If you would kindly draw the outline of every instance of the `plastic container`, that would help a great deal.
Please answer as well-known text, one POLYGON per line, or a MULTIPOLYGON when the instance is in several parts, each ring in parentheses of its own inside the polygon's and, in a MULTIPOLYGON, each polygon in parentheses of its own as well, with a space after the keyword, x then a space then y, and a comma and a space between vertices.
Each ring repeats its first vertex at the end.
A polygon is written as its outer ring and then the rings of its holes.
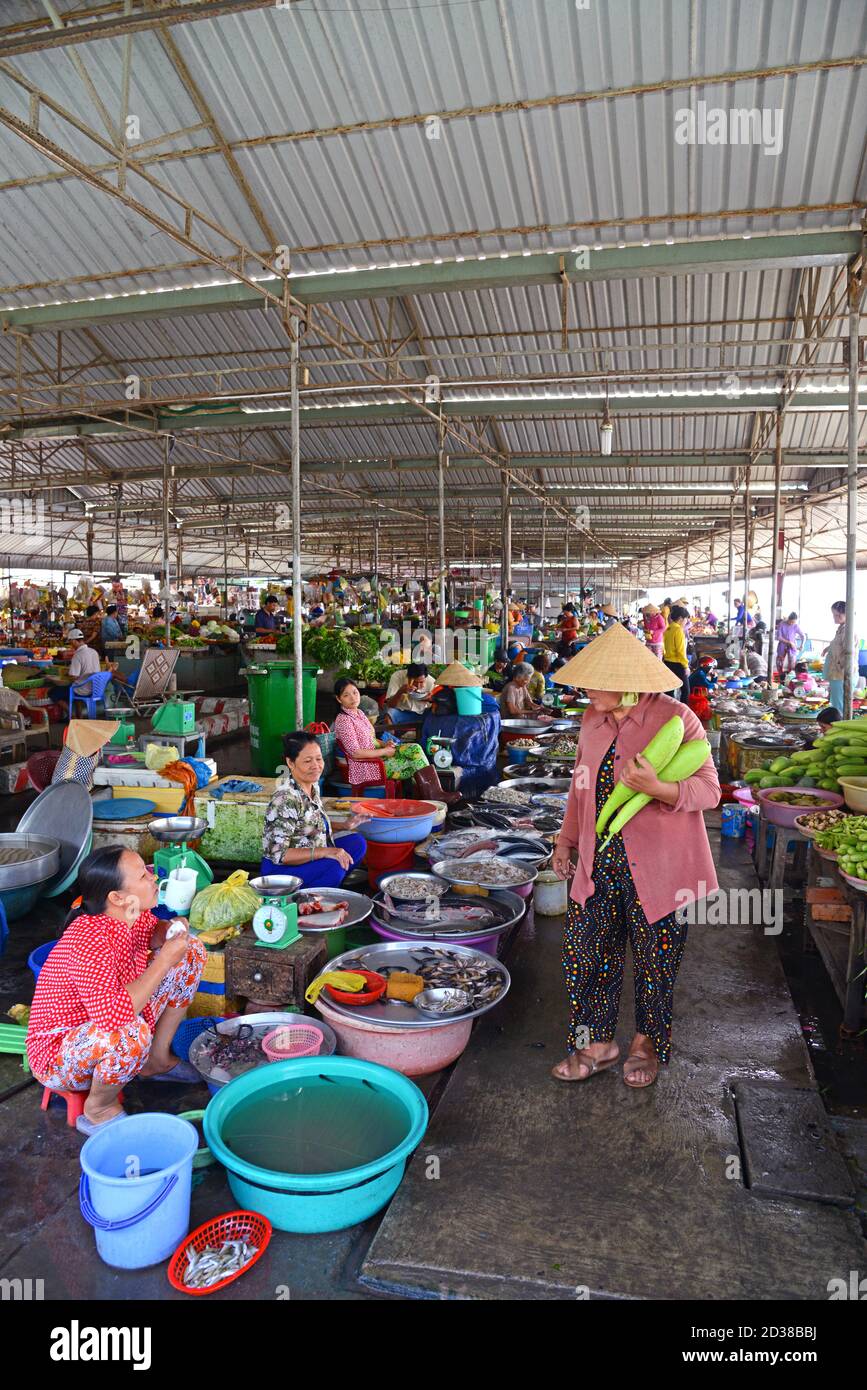
POLYGON ((406 841, 394 843, 379 843, 375 841, 368 841, 365 859, 368 871, 369 886, 375 891, 378 887, 379 878, 386 874, 409 868, 412 864, 415 856, 415 841, 406 841))
POLYGON ((544 869, 539 871, 533 886, 533 901, 535 914, 545 916, 558 916, 565 915, 568 909, 569 899, 568 895, 569 883, 568 879, 562 879, 550 869, 544 869))
POLYGON ((373 1003, 384 994, 387 986, 387 981, 385 977, 375 972, 359 969, 353 972, 362 976, 367 980, 367 987, 359 992, 354 992, 338 990, 328 983, 325 987, 329 996, 343 1005, 363 1007, 373 1003))
POLYGON ((28 957, 27 964, 34 976, 35 980, 38 980, 40 972, 51 951, 57 943, 56 941, 51 941, 34 949, 28 957))
POLYGON ((254 1211, 233 1211, 210 1220, 185 1237, 172 1257, 167 1270, 169 1282, 175 1289, 192 1296, 203 1296, 216 1291, 233 1282, 247 1272, 261 1257, 270 1241, 272 1233, 271 1222, 254 1211), (191 1288, 184 1284, 183 1277, 188 1265, 188 1249, 190 1245, 199 1254, 208 1246, 219 1249, 226 1241, 245 1240, 256 1247, 256 1252, 242 1268, 209 1286, 202 1288, 191 1288))
POLYGON ((207 1108, 204 1121, 205 1137, 211 1150, 226 1170, 230 1187, 238 1204, 266 1216, 278 1229, 302 1233, 336 1231, 356 1225, 381 1209, 391 1198, 401 1182, 407 1158, 422 1139, 428 1124, 428 1106, 419 1088, 398 1072, 350 1057, 319 1057, 273 1063, 238 1078, 220 1092, 207 1108), (241 1159, 223 1142, 223 1126, 236 1107, 260 1091, 281 1083, 287 1088, 303 1088, 307 1079, 324 1076, 334 1084, 335 1104, 340 1105, 340 1084, 366 1082, 369 1087, 387 1093, 405 1112, 405 1136, 385 1154, 373 1161, 338 1171, 319 1173, 288 1173, 265 1169, 241 1159))
POLYGON ((350 1019, 328 1008, 327 1000, 321 994, 315 1006, 338 1036, 341 1053, 346 1056, 374 1063, 411 1077, 427 1075, 440 1070, 454 1062, 466 1048, 473 1026, 472 1017, 446 1025, 433 1026, 429 1029, 399 1029, 382 1027, 360 1014, 350 1019))
MULTIPOLYGON (((492 956, 496 956, 500 933, 493 935, 469 937, 461 937, 458 944, 476 949, 492 956)), ((386 940, 411 942, 417 944, 419 940, 418 934, 407 933, 403 934, 388 928, 372 918, 369 925, 377 935, 386 940)), ((440 943, 448 947, 450 941, 444 940, 440 943)))
POLYGON ((293 1058, 318 1055, 324 1040, 324 1031, 317 1023, 307 1019, 299 1019, 297 1023, 280 1025, 266 1035, 262 1041, 262 1050, 271 1061, 279 1061, 293 1058))
MULTIPOLYGON (((296 728, 294 662, 276 660, 263 665, 250 665, 241 673, 247 678, 250 708, 249 724, 252 759, 255 770, 262 775, 275 776, 275 771, 283 762, 282 739, 286 731, 296 728)), ((302 670, 303 721, 305 725, 315 720, 315 713, 318 667, 304 663, 302 670)))
POLYGON ((126 1117, 103 1128, 87 1140, 80 1153, 82 1172, 78 1194, 83 1218, 95 1229, 97 1252, 105 1263, 117 1268, 142 1269, 167 1259, 188 1231, 193 1160, 198 1148, 198 1135, 193 1125, 170 1114, 145 1113, 126 1117), (131 1171, 137 1171, 139 1176, 126 1176, 131 1171))
POLYGON ((843 790, 843 795, 846 806, 853 811, 862 814, 867 813, 867 777, 853 776, 849 777, 843 776, 838 779, 843 790))
POLYGON ((482 715, 482 687, 457 687, 454 691, 458 715, 471 716, 482 715))
POLYGON ((821 789, 813 789, 801 787, 778 787, 759 790, 757 794, 759 803, 769 823, 782 828, 793 828, 797 816, 809 813, 809 808, 802 805, 788 805, 783 802, 768 801, 768 797, 771 792, 791 792, 799 796, 806 796, 817 801, 817 809, 830 809, 842 806, 844 800, 841 795, 821 789))
POLYGON ((721 836, 728 838, 741 838, 745 835, 746 823, 746 808, 742 805, 730 803, 722 806, 721 815, 721 836))
POLYGON ((429 802, 408 800, 386 800, 373 806, 368 806, 356 800, 352 804, 353 815, 366 818, 357 827, 357 831, 370 843, 397 843, 418 842, 427 838, 439 816, 439 806, 429 802))

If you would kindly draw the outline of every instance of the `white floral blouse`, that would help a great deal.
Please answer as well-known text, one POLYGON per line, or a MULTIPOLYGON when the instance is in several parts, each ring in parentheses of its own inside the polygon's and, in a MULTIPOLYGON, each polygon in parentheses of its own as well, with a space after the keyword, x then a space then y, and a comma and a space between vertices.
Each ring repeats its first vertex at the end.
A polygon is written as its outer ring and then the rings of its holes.
POLYGON ((277 863, 281 862, 287 849, 318 848, 333 844, 330 824, 323 808, 318 785, 314 786, 310 797, 302 789, 289 772, 271 798, 264 819, 263 856, 277 863))

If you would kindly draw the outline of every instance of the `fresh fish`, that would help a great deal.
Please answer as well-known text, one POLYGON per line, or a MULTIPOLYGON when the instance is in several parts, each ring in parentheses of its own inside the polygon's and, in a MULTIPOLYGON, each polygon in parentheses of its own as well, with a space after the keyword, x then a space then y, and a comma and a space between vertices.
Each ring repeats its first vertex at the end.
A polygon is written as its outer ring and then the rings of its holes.
POLYGON ((220 1248, 208 1246, 198 1253, 191 1244, 186 1248, 187 1265, 183 1275, 183 1283, 190 1288, 206 1288, 215 1284, 244 1268, 258 1251, 258 1247, 245 1240, 225 1241, 220 1248))

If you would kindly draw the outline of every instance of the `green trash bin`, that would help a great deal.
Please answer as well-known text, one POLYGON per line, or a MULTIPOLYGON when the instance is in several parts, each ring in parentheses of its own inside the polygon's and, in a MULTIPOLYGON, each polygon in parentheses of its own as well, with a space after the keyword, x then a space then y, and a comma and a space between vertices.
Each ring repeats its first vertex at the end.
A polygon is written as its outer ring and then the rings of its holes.
MULTIPOLYGON (((250 735, 252 759, 255 770, 262 775, 274 776, 277 768, 284 763, 282 744, 283 735, 296 729, 294 661, 269 661, 267 665, 251 665, 246 668, 250 708, 250 735)), ((318 666, 304 663, 302 671, 303 725, 314 722, 315 714, 318 666)))

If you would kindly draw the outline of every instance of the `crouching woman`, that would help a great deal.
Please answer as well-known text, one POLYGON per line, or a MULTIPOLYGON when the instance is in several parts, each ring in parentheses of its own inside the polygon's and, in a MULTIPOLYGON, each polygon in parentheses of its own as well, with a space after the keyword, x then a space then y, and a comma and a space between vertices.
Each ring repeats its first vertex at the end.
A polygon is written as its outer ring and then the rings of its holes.
POLYGON ((205 947, 186 930, 165 940, 166 924, 151 913, 158 897, 155 879, 138 853, 113 846, 96 851, 83 862, 78 877, 79 905, 70 912, 63 934, 40 971, 30 1015, 26 1047, 33 1076, 53 1090, 88 1092, 77 1128, 85 1134, 124 1115, 118 1092, 134 1077, 176 1081, 199 1081, 198 1073, 171 1052, 172 1040, 198 987, 206 959, 205 947))

